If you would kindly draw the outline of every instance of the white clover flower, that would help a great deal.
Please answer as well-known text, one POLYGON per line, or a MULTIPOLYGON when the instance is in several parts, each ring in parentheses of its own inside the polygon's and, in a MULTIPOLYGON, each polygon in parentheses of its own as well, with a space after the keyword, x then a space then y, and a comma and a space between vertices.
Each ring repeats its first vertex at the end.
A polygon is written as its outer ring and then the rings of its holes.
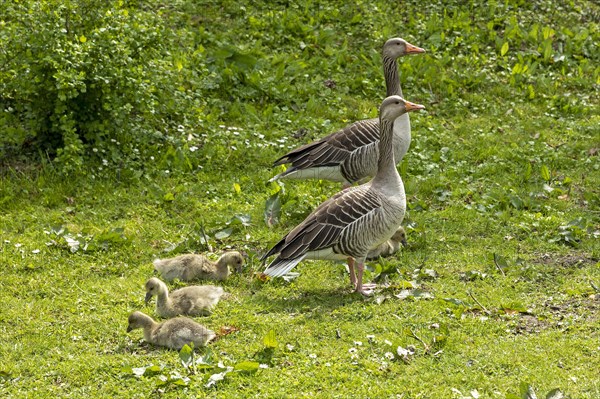
POLYGON ((362 342, 360 341, 354 341, 354 345, 358 346, 362 346, 362 342))
POLYGON ((194 151, 198 150, 198 147, 197 146, 193 146, 189 148, 190 152, 196 152, 194 151))
POLYGON ((394 355, 392 352, 386 352, 384 355, 384 357, 390 360, 393 360, 395 356, 394 355))
POLYGON ((313 359, 316 359, 317 357, 317 355, 315 354, 309 354, 309 357, 313 359))

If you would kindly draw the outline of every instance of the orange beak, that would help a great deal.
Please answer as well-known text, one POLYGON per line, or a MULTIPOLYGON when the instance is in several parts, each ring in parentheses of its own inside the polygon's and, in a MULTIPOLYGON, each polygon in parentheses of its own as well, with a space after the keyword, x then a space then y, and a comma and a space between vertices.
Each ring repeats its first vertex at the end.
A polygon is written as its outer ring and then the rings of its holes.
POLYGON ((405 108, 407 112, 414 111, 418 110, 425 109, 425 106, 418 104, 413 103, 408 101, 405 101, 405 108))
POLYGON ((405 52, 408 54, 414 54, 425 53, 426 51, 425 49, 415 46, 409 43, 407 43, 405 52))

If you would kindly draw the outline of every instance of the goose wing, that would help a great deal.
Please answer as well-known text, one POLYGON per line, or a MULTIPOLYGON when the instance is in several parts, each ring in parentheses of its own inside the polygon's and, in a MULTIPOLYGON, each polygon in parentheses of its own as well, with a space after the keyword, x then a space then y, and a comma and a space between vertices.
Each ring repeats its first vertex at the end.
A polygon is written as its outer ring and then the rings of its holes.
POLYGON ((331 166, 340 164, 346 160, 351 154, 359 148, 366 145, 379 141, 379 119, 368 119, 356 122, 315 142, 304 145, 288 153, 275 161, 273 166, 289 163, 291 163, 291 167, 280 176, 282 177, 296 170, 322 166, 331 166))
POLYGON ((265 273, 272 276, 279 276, 286 273, 307 256, 309 252, 322 250, 338 246, 345 248, 352 246, 350 242, 339 242, 343 240, 349 241, 348 237, 352 237, 352 230, 363 220, 367 220, 369 215, 379 210, 382 204, 380 199, 373 191, 368 189, 367 184, 342 191, 323 203, 300 224, 289 233, 262 258, 263 261, 270 256, 279 253, 278 257, 266 268, 265 273))

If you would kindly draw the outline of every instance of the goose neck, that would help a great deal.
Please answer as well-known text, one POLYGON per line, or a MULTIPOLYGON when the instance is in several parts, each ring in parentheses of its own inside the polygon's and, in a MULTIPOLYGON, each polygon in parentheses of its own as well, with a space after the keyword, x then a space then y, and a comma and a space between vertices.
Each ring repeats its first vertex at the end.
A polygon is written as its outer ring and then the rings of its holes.
POLYGON ((398 174, 396 167, 393 146, 393 121, 386 120, 380 118, 380 127, 381 131, 380 135, 379 148, 378 169, 373 181, 376 185, 379 181, 385 185, 391 178, 395 178, 398 174))
POLYGON ((397 63, 397 59, 390 57, 383 57, 383 64, 384 74, 386 86, 386 97, 394 95, 398 95, 402 97, 402 92, 401 88, 397 63))

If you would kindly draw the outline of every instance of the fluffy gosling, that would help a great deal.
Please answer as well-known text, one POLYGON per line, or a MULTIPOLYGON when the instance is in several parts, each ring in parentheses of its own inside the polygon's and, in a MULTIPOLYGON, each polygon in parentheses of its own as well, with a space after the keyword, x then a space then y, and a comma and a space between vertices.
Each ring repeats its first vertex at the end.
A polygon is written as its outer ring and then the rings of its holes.
POLYGON ((196 347, 205 345, 215 337, 215 333, 192 320, 184 317, 179 317, 167 320, 161 323, 156 322, 149 316, 141 312, 137 311, 129 314, 127 332, 142 328, 144 333, 144 339, 151 344, 178 350, 187 344, 193 343, 196 347))
POLYGON ((215 263, 202 255, 196 254, 187 254, 163 260, 157 259, 153 262, 155 270, 159 272, 165 281, 172 281, 177 278, 182 281, 190 281, 198 279, 214 280, 221 281, 226 279, 229 275, 229 266, 234 267, 235 271, 240 272, 244 263, 243 255, 236 251, 225 252, 215 263))
POLYGON ((366 258, 370 260, 376 259, 380 257, 387 257, 392 255, 397 252, 400 248, 400 243, 403 246, 407 246, 406 235, 404 228, 400 226, 394 234, 389 240, 370 250, 366 258))
POLYGON ((156 313, 163 318, 171 318, 179 315, 202 316, 210 315, 213 307, 218 303, 220 298, 224 293, 223 288, 211 285, 186 287, 173 291, 170 295, 166 284, 158 278, 154 277, 148 280, 145 285, 146 291, 145 302, 147 303, 151 300, 153 296, 157 296, 156 305, 156 313))

